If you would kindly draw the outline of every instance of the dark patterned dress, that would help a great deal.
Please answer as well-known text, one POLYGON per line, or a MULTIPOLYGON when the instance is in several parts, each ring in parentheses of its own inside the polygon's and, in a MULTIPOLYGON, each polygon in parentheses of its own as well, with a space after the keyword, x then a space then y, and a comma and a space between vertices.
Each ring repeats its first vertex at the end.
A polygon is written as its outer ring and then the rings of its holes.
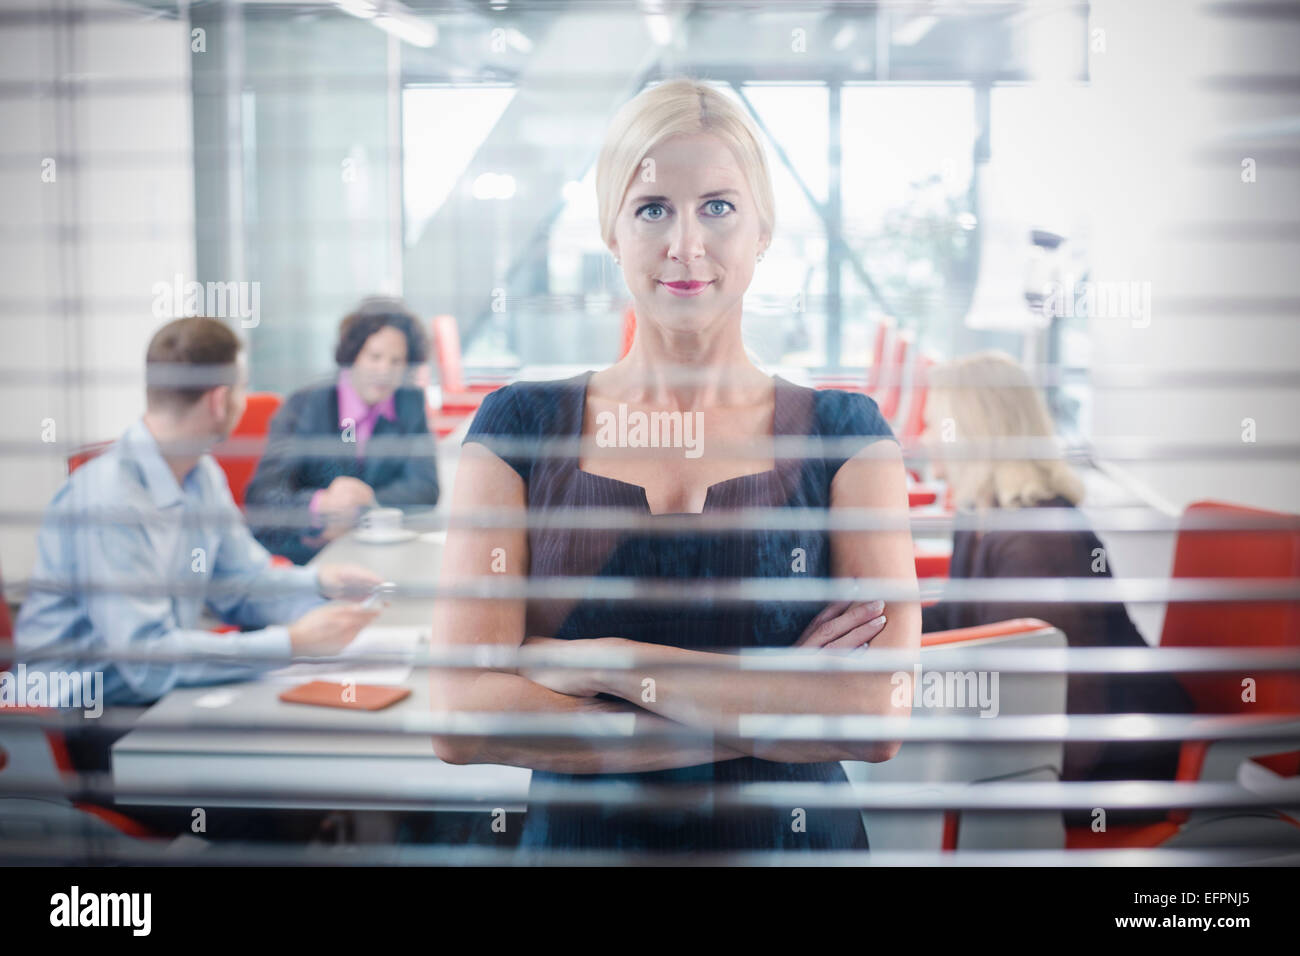
MULTIPOLYGON (((621 529, 533 528, 529 531, 530 578, 643 579, 828 578, 831 572, 829 538, 825 531, 745 529, 672 535, 621 529), (805 565, 796 570, 795 549, 803 549, 805 565)), ((860 811, 808 807, 799 828, 794 808, 733 809, 702 806, 675 810, 578 807, 532 804, 526 815, 521 847, 715 851, 782 849, 868 849, 860 811)), ((563 381, 515 383, 490 394, 480 407, 464 441, 482 443, 511 465, 525 482, 528 509, 600 507, 651 513, 643 487, 579 470, 578 450, 555 452, 554 441, 580 439, 590 371, 563 381)), ((707 651, 791 646, 823 605, 812 602, 774 602, 720 605, 698 598, 672 605, 591 598, 583 600, 529 600, 526 633, 568 639, 616 636, 636 641, 707 651)), ((873 400, 860 394, 802 387, 775 376, 774 436, 853 438, 803 458, 776 458, 774 470, 721 481, 708 489, 704 513, 759 507, 829 508, 832 478, 854 450, 882 438, 896 440, 873 400)), ((533 771, 533 787, 545 783, 621 782, 632 785, 848 782, 840 762, 788 763, 745 757, 701 765, 642 773, 568 774, 533 771)))

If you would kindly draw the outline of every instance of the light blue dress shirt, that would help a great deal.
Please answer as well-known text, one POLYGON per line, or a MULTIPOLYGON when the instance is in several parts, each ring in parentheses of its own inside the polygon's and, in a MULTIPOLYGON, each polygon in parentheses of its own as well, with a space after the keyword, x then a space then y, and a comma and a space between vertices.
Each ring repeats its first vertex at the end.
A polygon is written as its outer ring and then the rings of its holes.
POLYGON ((287 661, 291 650, 287 624, 323 602, 315 567, 273 567, 270 555, 252 536, 232 498, 222 469, 205 453, 179 486, 143 420, 136 420, 116 443, 73 473, 48 506, 38 540, 38 552, 30 590, 16 622, 17 658, 27 661, 27 670, 103 671, 105 704, 149 704, 176 687, 251 678, 277 663, 240 660, 245 655, 277 655, 287 661), (113 652, 127 650, 229 657, 172 663, 112 661, 113 652), (202 629, 199 618, 204 607, 226 623, 259 630, 222 634, 202 629))

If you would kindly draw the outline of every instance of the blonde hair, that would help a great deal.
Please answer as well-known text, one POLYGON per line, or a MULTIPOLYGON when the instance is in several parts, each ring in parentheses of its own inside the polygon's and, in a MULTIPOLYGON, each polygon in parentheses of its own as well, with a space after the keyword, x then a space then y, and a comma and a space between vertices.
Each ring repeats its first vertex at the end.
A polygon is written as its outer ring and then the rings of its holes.
POLYGON ((613 242, 615 225, 625 194, 648 153, 671 136, 707 132, 717 136, 730 148, 752 191, 761 228, 770 239, 774 227, 775 203, 767 161, 758 135, 745 113, 728 97, 702 81, 684 77, 669 80, 645 90, 621 107, 611 122, 597 162, 596 185, 601 236, 608 248, 613 242))
MULTIPOLYGON (((939 431, 946 419, 952 422, 957 442, 996 443, 998 439, 1054 439, 1057 435, 1043 396, 1019 363, 1005 353, 991 350, 967 355, 930 369, 926 416, 939 431)), ((944 458, 954 505, 959 508, 1014 507, 1028 506, 1059 495, 1077 505, 1084 497, 1084 484, 1061 458, 944 458)))

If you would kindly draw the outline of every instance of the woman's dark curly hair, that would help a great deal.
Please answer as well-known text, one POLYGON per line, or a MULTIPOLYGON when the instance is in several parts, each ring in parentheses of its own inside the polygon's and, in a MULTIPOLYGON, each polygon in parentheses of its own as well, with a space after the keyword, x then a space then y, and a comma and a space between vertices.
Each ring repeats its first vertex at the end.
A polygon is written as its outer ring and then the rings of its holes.
POLYGON ((417 317, 401 299, 375 296, 364 299, 341 321, 335 359, 339 366, 352 366, 364 345, 371 336, 385 327, 391 326, 404 334, 407 344, 407 365, 418 365, 425 361, 427 354, 427 338, 417 317))

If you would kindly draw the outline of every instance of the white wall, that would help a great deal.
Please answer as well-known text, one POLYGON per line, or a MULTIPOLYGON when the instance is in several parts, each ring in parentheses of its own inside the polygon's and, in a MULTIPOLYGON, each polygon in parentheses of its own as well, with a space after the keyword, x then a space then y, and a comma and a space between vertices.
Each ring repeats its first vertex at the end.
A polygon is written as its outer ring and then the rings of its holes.
POLYGON ((143 355, 149 337, 161 322, 151 312, 153 283, 195 273, 190 68, 191 55, 189 23, 172 19, 144 19, 139 7, 99 0, 53 3, 7 0, 6 8, 26 10, 29 17, 0 29, 0 83, 33 83, 32 94, 0 97, 0 129, 4 130, 0 184, 4 218, 0 230, 0 368, 52 375, 74 372, 117 379, 65 385, 50 377, 39 383, 0 374, 0 441, 10 445, 0 469, 0 508, 9 517, 0 524, 0 569, 9 585, 29 576, 34 558, 36 520, 64 478, 66 444, 114 438, 143 410, 143 355), (40 446, 44 419, 54 420, 58 448, 40 446), (42 158, 57 158, 54 182, 42 182, 42 158), (12 442, 31 446, 22 454, 12 453, 12 442))
MULTIPOLYGON (((1091 54, 1090 113, 1081 125, 1078 143, 1094 173, 1092 259, 1097 279, 1150 281, 1153 301, 1150 328, 1134 328, 1132 321, 1095 319, 1092 323, 1093 368, 1137 364, 1151 370, 1295 371, 1300 350, 1300 314, 1214 307, 1214 300, 1242 296, 1298 297, 1296 240, 1248 239, 1204 229, 1214 223, 1266 226, 1296 220, 1300 204, 1300 169, 1259 158, 1257 182, 1243 184, 1239 161, 1267 146, 1296 148, 1298 138, 1220 140, 1230 130, 1268 119, 1300 117, 1300 97, 1273 93, 1227 93, 1212 88, 1212 76, 1293 74, 1300 37, 1300 21, 1212 16, 1208 5, 1172 0, 1092 0, 1091 27, 1105 29, 1106 52, 1091 54), (1218 160, 1200 155, 1215 146, 1228 152, 1218 160)), ((1300 395, 1295 389, 1206 387, 1198 389, 1104 390, 1096 394, 1092 437, 1214 442, 1228 445, 1218 460, 1123 463, 1123 467, 1178 509, 1196 499, 1216 498, 1267 508, 1300 511, 1300 463, 1247 461, 1241 420, 1255 419, 1258 445, 1300 442, 1300 395)))

